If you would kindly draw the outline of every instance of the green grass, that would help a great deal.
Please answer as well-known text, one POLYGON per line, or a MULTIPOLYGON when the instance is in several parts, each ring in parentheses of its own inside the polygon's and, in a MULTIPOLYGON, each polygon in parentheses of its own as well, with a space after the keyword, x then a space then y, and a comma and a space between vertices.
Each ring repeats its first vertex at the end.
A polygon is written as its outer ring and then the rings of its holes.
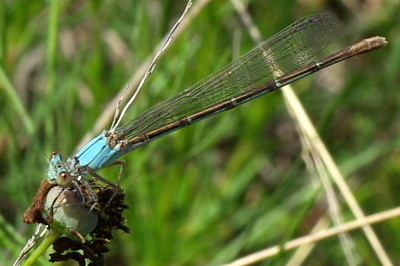
MULTIPOLYGON (((126 192, 130 209, 125 213, 131 234, 118 233, 110 246, 107 264, 136 265, 197 265, 226 263, 236 258, 308 233, 327 207, 320 198, 324 194, 314 183, 301 158, 301 148, 294 124, 285 109, 282 94, 275 92, 235 109, 166 136, 124 156, 126 167, 121 186, 126 192)), ((184 1, 10 1, 0 7, 0 58, 2 75, 0 81, 0 180, 1 184, 0 261, 9 266, 34 230, 34 225, 22 225, 22 213, 29 205, 47 170, 47 157, 54 150, 61 151, 65 157, 72 154, 82 137, 92 130, 103 109, 127 83, 129 79, 151 53, 183 10, 184 1), (123 44, 120 54, 115 53, 119 43, 123 44)), ((332 52, 362 38, 378 35, 385 36, 389 43, 384 49, 352 59, 294 84, 296 91, 367 215, 393 208, 399 204, 400 105, 400 26, 398 18, 400 6, 393 1, 387 1, 378 6, 335 7, 345 25, 343 33, 324 53, 332 52)), ((127 116, 129 118, 160 101, 173 95, 252 48, 254 44, 229 0, 214 0, 201 11, 167 51, 127 116)), ((297 19, 328 9, 321 1, 255 1, 249 1, 248 10, 265 39, 297 19)), ((345 258, 338 238, 334 237, 319 243, 306 261, 308 265, 343 265, 345 258)), ((394 263, 400 262, 399 219, 392 219, 373 226, 385 249, 394 263)), ((378 264, 377 259, 361 230, 349 233, 354 245, 353 253, 360 258, 362 264, 378 264)), ((283 265, 294 253, 289 252, 264 261, 264 265, 283 265)), ((117 176, 117 169, 106 169, 100 173, 108 177, 117 176)), ((344 205, 343 214, 347 220, 355 219, 344 205)))

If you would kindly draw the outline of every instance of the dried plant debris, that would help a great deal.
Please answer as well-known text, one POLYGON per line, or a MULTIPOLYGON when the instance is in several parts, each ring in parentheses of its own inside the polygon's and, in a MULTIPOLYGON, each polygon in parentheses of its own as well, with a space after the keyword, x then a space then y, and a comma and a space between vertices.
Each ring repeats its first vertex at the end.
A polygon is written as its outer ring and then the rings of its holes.
POLYGON ((79 265, 86 265, 86 259, 92 261, 87 265, 104 265, 104 253, 108 252, 108 248, 104 245, 105 241, 103 240, 95 240, 83 243, 71 239, 67 237, 60 237, 55 243, 54 241, 53 247, 55 251, 54 253, 50 254, 50 262, 56 262, 72 260, 78 261, 79 265))
POLYGON ((23 222, 27 224, 36 223, 48 224, 42 216, 42 212, 44 207, 44 203, 46 199, 46 197, 51 188, 52 188, 56 186, 55 184, 50 184, 47 180, 43 180, 33 200, 33 202, 30 207, 26 210, 25 211, 23 217, 23 222))
POLYGON ((86 261, 90 261, 89 265, 104 265, 104 254, 109 250, 106 246, 113 238, 113 232, 119 229, 129 234, 129 228, 124 225, 125 219, 122 215, 123 211, 129 207, 124 204, 124 192, 118 187, 114 187, 107 185, 99 186, 93 181, 90 182, 90 186, 96 194, 98 200, 94 203, 89 197, 90 194, 85 186, 80 186, 81 193, 71 188, 64 188, 50 184, 46 181, 43 181, 36 195, 32 204, 24 213, 24 223, 41 223, 49 225, 51 229, 66 235, 53 242, 54 252, 51 256, 50 262, 73 260, 77 261, 81 265, 85 265, 86 261), (86 200, 82 201, 82 194, 86 200))

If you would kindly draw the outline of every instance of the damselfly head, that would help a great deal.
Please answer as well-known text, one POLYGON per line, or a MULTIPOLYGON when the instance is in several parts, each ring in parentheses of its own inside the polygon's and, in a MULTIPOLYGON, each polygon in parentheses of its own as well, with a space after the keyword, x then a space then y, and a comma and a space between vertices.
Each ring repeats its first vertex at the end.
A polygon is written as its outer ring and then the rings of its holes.
POLYGON ((48 180, 50 183, 54 184, 58 184, 59 186, 66 187, 70 186, 73 179, 73 178, 67 169, 63 161, 62 162, 62 157, 60 153, 58 152, 54 152, 50 154, 49 159, 48 180))
POLYGON ((61 152, 56 151, 52 152, 49 156, 49 161, 55 160, 52 158, 59 158, 57 159, 62 160, 62 157, 60 153, 61 152))

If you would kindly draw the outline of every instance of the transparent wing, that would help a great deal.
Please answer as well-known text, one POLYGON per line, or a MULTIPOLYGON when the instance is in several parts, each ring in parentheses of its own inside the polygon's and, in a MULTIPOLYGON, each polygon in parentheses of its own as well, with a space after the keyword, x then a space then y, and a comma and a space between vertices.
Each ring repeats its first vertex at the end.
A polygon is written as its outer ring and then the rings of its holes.
POLYGON ((335 16, 329 13, 324 13, 311 16, 294 23, 262 43, 235 61, 227 65, 218 71, 199 81, 180 93, 148 109, 129 122, 117 128, 116 133, 123 134, 125 140, 162 127, 172 122, 208 108, 220 102, 227 100, 269 80, 278 77, 280 74, 294 70, 307 64, 310 60, 333 40, 339 32, 340 24, 335 16))

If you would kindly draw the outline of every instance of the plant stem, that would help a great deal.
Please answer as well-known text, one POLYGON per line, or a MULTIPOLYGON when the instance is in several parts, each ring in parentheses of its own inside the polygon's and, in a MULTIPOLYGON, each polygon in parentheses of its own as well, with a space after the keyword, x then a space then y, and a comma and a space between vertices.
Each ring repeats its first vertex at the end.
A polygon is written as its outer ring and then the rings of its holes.
POLYGON ((46 251, 48 247, 58 239, 61 235, 61 233, 51 230, 49 232, 37 248, 26 261, 27 262, 23 263, 23 266, 28 266, 33 265, 34 262, 46 251))

